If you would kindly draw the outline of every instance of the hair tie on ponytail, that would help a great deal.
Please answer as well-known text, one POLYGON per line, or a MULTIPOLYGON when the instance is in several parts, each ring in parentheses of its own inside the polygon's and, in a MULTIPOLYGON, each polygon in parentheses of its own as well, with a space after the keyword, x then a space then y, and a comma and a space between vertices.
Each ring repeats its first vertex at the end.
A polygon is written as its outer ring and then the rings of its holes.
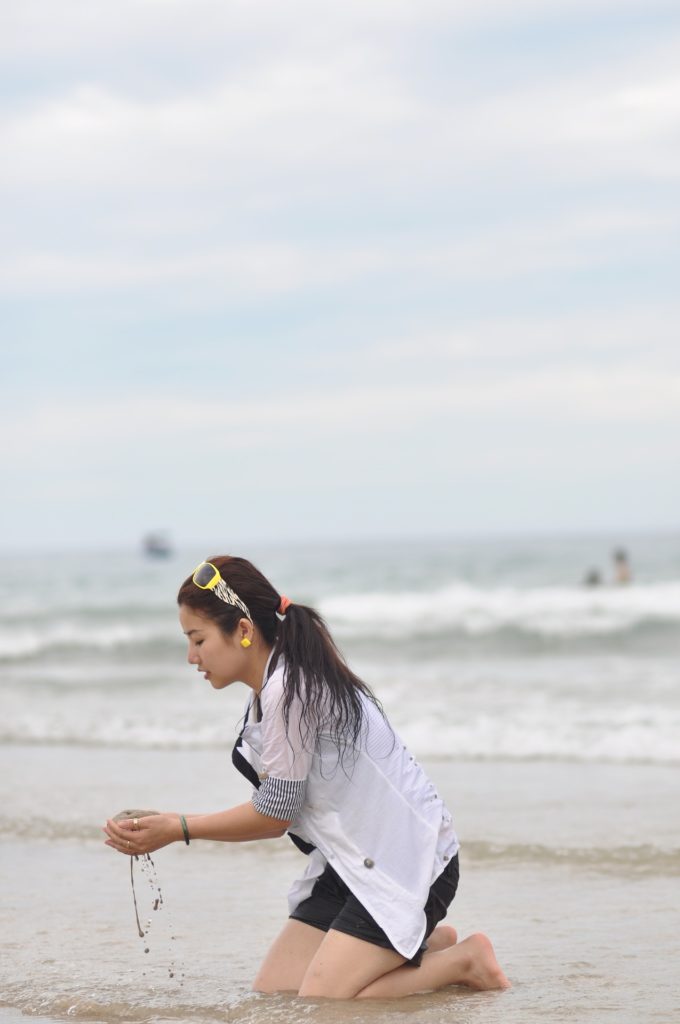
POLYGON ((282 616, 285 615, 287 608, 293 603, 290 598, 285 595, 281 595, 280 604, 278 610, 278 614, 282 616))

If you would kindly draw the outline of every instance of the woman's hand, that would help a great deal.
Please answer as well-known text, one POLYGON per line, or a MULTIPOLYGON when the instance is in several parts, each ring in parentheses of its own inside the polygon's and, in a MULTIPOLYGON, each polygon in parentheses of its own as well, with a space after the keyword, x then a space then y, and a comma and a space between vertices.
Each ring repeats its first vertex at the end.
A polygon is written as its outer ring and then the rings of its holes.
POLYGON ((121 853, 129 855, 141 855, 153 852, 176 841, 184 838, 179 816, 175 814, 155 814, 146 817, 116 821, 109 819, 103 830, 108 837, 105 844, 121 853))

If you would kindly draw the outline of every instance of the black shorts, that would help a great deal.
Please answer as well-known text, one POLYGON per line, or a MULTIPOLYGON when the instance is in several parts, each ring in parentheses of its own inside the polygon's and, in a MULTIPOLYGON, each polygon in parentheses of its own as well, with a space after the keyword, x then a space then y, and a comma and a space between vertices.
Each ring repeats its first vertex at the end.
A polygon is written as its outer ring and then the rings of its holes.
MULTIPOLYGON (((342 932, 387 949, 395 949, 384 931, 355 896, 329 864, 316 881, 311 895, 300 903, 290 917, 325 931, 332 929, 342 932)), ((425 941, 445 915, 456 893, 459 875, 458 858, 456 854, 431 886, 424 908, 427 923, 423 943, 420 949, 408 963, 418 967, 427 947, 425 941)))

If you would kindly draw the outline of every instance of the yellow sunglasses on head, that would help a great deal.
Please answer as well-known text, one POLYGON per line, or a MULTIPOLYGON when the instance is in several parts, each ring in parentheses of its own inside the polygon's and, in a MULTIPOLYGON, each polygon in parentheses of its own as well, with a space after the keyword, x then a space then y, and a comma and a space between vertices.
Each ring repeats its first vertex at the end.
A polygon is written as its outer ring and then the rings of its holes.
POLYGON ((223 578, 218 568, 212 563, 204 561, 198 565, 193 574, 192 581, 199 589, 212 591, 223 602, 241 609, 249 621, 253 621, 250 612, 245 604, 223 578))

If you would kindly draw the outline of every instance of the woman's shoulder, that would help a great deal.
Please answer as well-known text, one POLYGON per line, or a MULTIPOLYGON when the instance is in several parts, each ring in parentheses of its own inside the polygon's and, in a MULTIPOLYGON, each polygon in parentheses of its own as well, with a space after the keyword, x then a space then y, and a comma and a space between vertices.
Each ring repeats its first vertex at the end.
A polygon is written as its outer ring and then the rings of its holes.
POLYGON ((295 680, 295 684, 288 687, 288 674, 286 660, 281 657, 270 673, 260 692, 260 700, 264 712, 274 710, 283 706, 285 699, 285 706, 295 714, 302 714, 306 703, 307 690, 303 671, 295 680))
POLYGON ((286 673, 284 660, 280 658, 277 664, 276 664, 264 683, 260 692, 260 699, 263 704, 270 704, 279 701, 284 694, 286 673))

